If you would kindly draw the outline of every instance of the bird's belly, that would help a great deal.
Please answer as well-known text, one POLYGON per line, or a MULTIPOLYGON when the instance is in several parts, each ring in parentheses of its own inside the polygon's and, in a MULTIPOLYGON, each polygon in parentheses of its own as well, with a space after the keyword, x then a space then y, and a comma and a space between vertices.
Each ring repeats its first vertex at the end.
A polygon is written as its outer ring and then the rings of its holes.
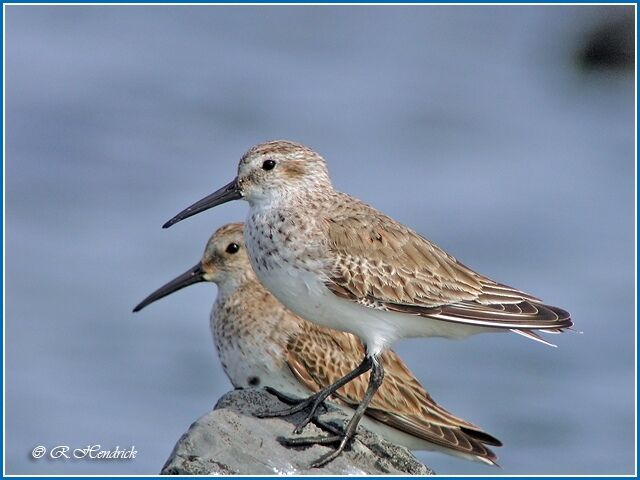
POLYGON ((300 268, 280 268, 272 266, 268 269, 256 268, 256 273, 263 285, 284 305, 298 315, 318 325, 349 332, 361 338, 366 345, 370 353, 375 353, 391 345, 395 341, 402 338, 437 336, 435 337, 461 338, 482 331, 477 327, 393 312, 372 308, 337 296, 329 290, 316 274, 300 268))
POLYGON ((275 268, 265 269, 257 268, 256 273, 262 283, 278 300, 295 313, 317 324, 341 330, 345 329, 344 321, 333 314, 330 303, 331 299, 327 297, 328 290, 317 276, 305 270, 297 268, 275 268))
POLYGON ((302 269, 292 268, 273 268, 268 270, 257 270, 256 272, 263 285, 284 305, 299 316, 319 325, 342 331, 347 331, 361 338, 372 353, 391 343, 399 337, 393 322, 389 322, 384 319, 384 312, 368 308, 340 298, 334 295, 315 274, 302 269))

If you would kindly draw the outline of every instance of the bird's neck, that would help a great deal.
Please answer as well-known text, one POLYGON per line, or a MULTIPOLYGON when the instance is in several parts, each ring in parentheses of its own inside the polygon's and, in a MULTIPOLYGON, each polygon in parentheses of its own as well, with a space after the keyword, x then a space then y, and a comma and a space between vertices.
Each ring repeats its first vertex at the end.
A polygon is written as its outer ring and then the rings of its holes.
POLYGON ((246 198, 252 210, 262 210, 296 208, 304 208, 312 210, 318 206, 324 204, 331 196, 334 192, 331 184, 309 182, 293 186, 287 185, 280 185, 277 189, 253 192, 246 198))
POLYGON ((248 275, 250 274, 242 275, 235 271, 233 275, 229 275, 217 282, 218 291, 217 294, 216 303, 225 304, 229 302, 233 302, 236 298, 242 295, 242 292, 250 292, 252 287, 257 281, 254 274, 248 275))

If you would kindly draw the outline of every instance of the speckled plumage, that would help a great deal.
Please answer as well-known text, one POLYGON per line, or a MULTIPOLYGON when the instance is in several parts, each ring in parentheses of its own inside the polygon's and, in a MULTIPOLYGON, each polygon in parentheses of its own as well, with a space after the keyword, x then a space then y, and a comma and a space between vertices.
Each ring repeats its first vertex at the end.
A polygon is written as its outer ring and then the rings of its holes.
MULTIPOLYGON (((252 147, 240 160, 237 177, 230 183, 184 210, 166 223, 165 228, 193 215, 231 200, 244 199, 250 204, 245 230, 246 246, 253 269, 263 286, 292 312, 318 325, 354 334, 361 339, 366 348, 363 361, 338 383, 323 390, 320 396, 328 395, 345 382, 365 371, 371 371, 366 393, 348 424, 336 450, 320 458, 315 465, 321 465, 337 457, 346 447, 375 392, 385 385, 385 368, 380 361, 386 349, 398 339, 414 337, 437 337, 460 338, 483 332, 512 332, 546 343, 536 332, 558 333, 573 326, 570 314, 563 309, 545 304, 531 295, 492 280, 470 269, 425 238, 364 203, 333 188, 325 162, 321 156, 307 147, 290 141, 271 141, 252 147)), ((300 404, 302 409, 311 404, 313 412, 317 404, 312 396, 300 404)), ((299 410, 293 406, 286 414, 299 410)))
POLYGON ((246 233, 247 244, 252 264, 261 282, 282 302, 298 314, 322 325, 351 332, 361 337, 372 351, 378 351, 399 338, 421 336, 461 337, 480 332, 510 330, 538 340, 534 330, 555 333, 572 326, 570 315, 562 309, 544 304, 532 295, 494 281, 470 269, 428 240, 361 201, 333 189, 324 160, 309 148, 289 141, 273 141, 253 147, 241 159, 238 170, 237 189, 250 205, 246 233), (265 159, 273 160, 276 166, 267 172, 261 166, 265 159), (350 308, 348 302, 361 308, 350 308))
MULTIPOLYGON (((293 395, 306 396, 334 382, 357 366, 365 352, 363 344, 353 335, 321 327, 300 318, 280 304, 259 282, 252 270, 245 250, 241 224, 230 224, 219 229, 209 240, 201 262, 203 279, 218 284, 218 294, 211 313, 211 329, 218 354, 225 372, 235 387, 269 386, 293 395), (239 245, 239 250, 231 254, 225 250, 232 243, 239 245)), ((367 426, 396 442, 414 449, 436 450, 491 464, 495 464, 496 456, 486 445, 500 445, 499 441, 476 426, 449 413, 435 402, 396 354, 390 350, 382 353, 381 357, 386 371, 385 382, 374 397, 367 413, 367 426)), ((369 378, 368 372, 344 386, 331 398, 342 407, 355 407, 363 397, 369 378)))

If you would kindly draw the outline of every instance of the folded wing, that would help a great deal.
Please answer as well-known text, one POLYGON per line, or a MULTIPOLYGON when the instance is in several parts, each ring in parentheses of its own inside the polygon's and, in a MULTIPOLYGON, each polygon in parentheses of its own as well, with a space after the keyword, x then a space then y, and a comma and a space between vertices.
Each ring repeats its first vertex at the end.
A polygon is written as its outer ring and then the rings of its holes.
POLYGON ((572 326, 570 314, 563 309, 544 304, 538 299, 524 292, 496 282, 475 272, 425 238, 369 207, 366 215, 356 214, 348 207, 353 202, 343 202, 344 207, 325 219, 326 232, 329 239, 328 248, 333 261, 326 284, 334 294, 369 307, 432 318, 444 321, 514 330, 561 330, 572 326))

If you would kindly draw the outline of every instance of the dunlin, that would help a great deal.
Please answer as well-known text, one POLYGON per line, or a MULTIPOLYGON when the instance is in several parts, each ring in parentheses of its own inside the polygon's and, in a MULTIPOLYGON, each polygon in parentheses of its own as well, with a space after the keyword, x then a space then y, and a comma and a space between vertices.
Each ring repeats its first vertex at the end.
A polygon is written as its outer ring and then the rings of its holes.
MULTIPOLYGON (((365 351, 360 339, 350 334, 318 326, 297 316, 283 306, 260 284, 250 265, 244 244, 242 223, 225 225, 215 232, 208 242, 201 260, 197 265, 148 296, 133 311, 138 311, 151 303, 191 284, 205 281, 217 283, 218 293, 210 316, 210 325, 217 351, 225 372, 235 387, 269 386, 279 391, 278 396, 288 401, 290 395, 306 397, 328 386, 357 367, 365 351)), ((385 382, 372 399, 363 421, 366 426, 394 442, 416 450, 434 450, 490 464, 496 464, 496 456, 485 444, 501 446, 499 441, 476 426, 452 415, 434 401, 400 358, 392 350, 384 350, 379 358, 386 371, 385 382)), ((344 408, 349 409, 361 401, 367 386, 367 375, 363 375, 336 391, 331 399, 344 408)), ((293 444, 308 443, 304 437, 288 440, 293 444)), ((341 440, 336 436, 328 440, 341 440)))
MULTIPOLYGON (((470 269, 427 239, 362 202, 333 188, 325 162, 320 155, 305 146, 289 141, 272 141, 252 147, 240 160, 237 177, 227 185, 184 210, 165 224, 165 228, 204 210, 235 199, 246 199, 250 206, 245 235, 250 260, 259 280, 281 302, 296 314, 317 324, 352 333, 361 338, 366 346, 366 355, 354 375, 371 370, 369 386, 334 455, 344 449, 367 405, 383 381, 384 371, 379 359, 382 350, 399 338, 433 336, 459 338, 482 332, 511 331, 541 341, 535 330, 556 333, 573 326, 569 313, 559 308, 544 304, 534 296, 492 280, 470 269)), ((306 405, 315 408, 316 402, 310 398, 306 405)), ((336 456, 328 455, 324 460, 329 461, 336 456)))

